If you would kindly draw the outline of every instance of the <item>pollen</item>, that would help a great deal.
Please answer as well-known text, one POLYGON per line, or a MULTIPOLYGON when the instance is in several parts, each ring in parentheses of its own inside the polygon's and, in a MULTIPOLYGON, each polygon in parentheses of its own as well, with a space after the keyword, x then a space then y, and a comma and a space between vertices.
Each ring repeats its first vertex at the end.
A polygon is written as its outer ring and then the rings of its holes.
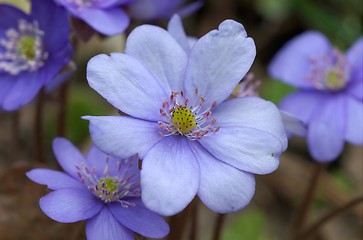
POLYGON ((172 123, 175 128, 182 134, 186 134, 190 132, 197 126, 195 119, 196 117, 192 110, 186 107, 180 106, 179 105, 172 113, 172 123))
POLYGON ((35 44, 36 46, 36 41, 34 37, 28 36, 24 36, 19 40, 17 48, 18 48, 18 52, 22 55, 28 60, 32 60, 35 57, 36 53, 36 49, 35 44))
POLYGON ((325 79, 327 87, 332 90, 337 90, 341 89, 345 86, 346 82, 346 81, 343 75, 338 69, 334 68, 328 70, 325 75, 325 79))
POLYGON ((100 178, 98 185, 98 188, 101 189, 108 191, 110 193, 112 193, 118 190, 118 186, 119 187, 116 179, 111 177, 100 178))
POLYGON ((100 179, 95 189, 95 194, 107 203, 107 202, 111 202, 117 199, 118 196, 117 195, 119 187, 119 185, 116 178, 110 177, 105 177, 100 179))

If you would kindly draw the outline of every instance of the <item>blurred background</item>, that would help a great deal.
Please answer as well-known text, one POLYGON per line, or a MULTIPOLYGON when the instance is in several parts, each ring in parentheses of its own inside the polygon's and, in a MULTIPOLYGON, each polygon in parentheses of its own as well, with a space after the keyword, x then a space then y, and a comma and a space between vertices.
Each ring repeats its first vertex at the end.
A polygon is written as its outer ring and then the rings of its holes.
MULTIPOLYGON (((39 198, 47 193, 46 188, 32 182, 25 177, 25 172, 35 167, 43 167, 58 168, 51 147, 52 139, 63 131, 67 138, 86 152, 90 144, 87 121, 81 120, 82 115, 114 115, 118 112, 87 85, 85 75, 86 63, 93 56, 97 54, 123 51, 125 35, 105 38, 95 34, 89 42, 77 44, 75 58, 77 69, 65 86, 45 96, 42 120, 44 155, 43 161, 39 162, 35 141, 37 136, 35 119, 38 100, 16 112, 0 112, 0 239, 8 240, 33 239, 85 239, 84 223, 70 224, 61 224, 48 219, 41 211, 38 204, 39 198), (59 130, 59 119, 65 116, 65 129, 59 130), (62 109, 59 103, 62 99, 66 99, 66 106, 62 109)), ((277 104, 288 93, 295 89, 269 78, 266 69, 272 57, 289 39, 306 30, 315 29, 325 34, 335 46, 344 51, 357 39, 362 36, 363 18, 362 0, 222 0, 205 0, 204 7, 194 14, 184 19, 184 26, 188 35, 199 37, 218 26, 224 19, 233 19, 242 23, 251 37, 256 41, 257 56, 251 70, 257 79, 261 81, 260 96, 277 104)), ((257 177, 256 193, 250 205, 242 211, 224 217, 222 233, 222 240, 271 240, 290 239, 293 220, 314 167, 314 163, 307 152, 305 140, 293 137, 289 142, 289 148, 281 157, 281 165, 275 173, 257 177)), ((346 144, 344 152, 338 159, 328 166, 325 173, 321 176, 313 202, 307 218, 307 224, 312 223, 329 211, 346 203, 351 199, 363 194, 363 148, 346 144)), ((363 205, 359 204, 325 224, 312 239, 321 240, 357 240, 363 238, 363 205)), ((187 214, 191 207, 198 207, 197 239, 206 240, 211 239, 218 215, 205 208, 197 198, 183 214, 187 214)), ((178 221, 178 229, 171 233, 167 239, 189 239, 188 233, 192 224, 191 220, 184 220, 183 225, 178 221)), ((0 3, 7 2, 27 10, 30 6, 26 0, 0 0, 0 3)), ((168 21, 152 22, 165 27, 168 21)), ((130 31, 136 24, 130 26, 130 31)))

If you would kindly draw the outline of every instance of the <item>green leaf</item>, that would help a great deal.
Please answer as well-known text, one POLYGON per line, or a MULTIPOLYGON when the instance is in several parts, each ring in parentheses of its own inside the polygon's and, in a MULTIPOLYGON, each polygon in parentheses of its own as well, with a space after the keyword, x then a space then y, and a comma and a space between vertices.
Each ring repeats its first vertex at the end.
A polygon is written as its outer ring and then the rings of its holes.
POLYGON ((224 230, 222 234, 222 240, 239 240, 243 239, 250 240, 257 240, 268 239, 266 237, 265 222, 264 217, 262 213, 256 209, 249 209, 237 214, 235 218, 230 222, 226 224, 224 230))

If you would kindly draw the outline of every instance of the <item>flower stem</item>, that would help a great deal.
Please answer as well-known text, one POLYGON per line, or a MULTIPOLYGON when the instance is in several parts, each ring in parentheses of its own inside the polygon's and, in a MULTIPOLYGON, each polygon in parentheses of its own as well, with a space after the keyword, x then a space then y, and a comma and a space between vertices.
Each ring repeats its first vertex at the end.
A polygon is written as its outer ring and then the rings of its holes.
POLYGON ((355 198, 341 207, 335 209, 319 219, 318 221, 306 230, 304 231, 295 238, 295 240, 306 239, 310 236, 314 234, 325 224, 330 220, 335 217, 358 204, 363 202, 363 195, 359 197, 355 198))
POLYGON ((198 222, 198 198, 196 198, 192 203, 192 207, 191 212, 192 210, 191 217, 191 229, 189 239, 192 240, 196 240, 197 238, 197 232, 198 226, 197 228, 198 222))
POLYGON ((66 122, 67 114, 66 116, 67 102, 67 98, 69 86, 69 82, 67 81, 65 82, 64 82, 60 88, 59 95, 59 101, 58 122, 58 126, 57 130, 58 136, 63 137, 65 136, 66 130, 66 122))
POLYGON ((226 214, 218 214, 214 230, 213 236, 213 240, 220 240, 221 236, 222 229, 226 214))
POLYGON ((186 226, 189 208, 188 210, 188 207, 178 214, 170 217, 169 219, 170 231, 169 235, 169 239, 177 240, 181 240, 186 226))
POLYGON ((42 117, 43 117, 44 104, 44 100, 45 94, 43 88, 38 95, 38 99, 36 104, 35 123, 35 128, 34 126, 35 132, 35 158, 37 162, 44 163, 43 146, 43 128, 42 130, 43 121, 42 117))
POLYGON ((298 235, 305 222, 307 214, 309 210, 309 208, 313 199, 314 193, 318 184, 318 181, 321 174, 325 168, 327 164, 317 163, 316 163, 314 171, 312 176, 309 182, 308 187, 303 198, 303 201, 301 205, 298 210, 296 220, 295 218, 293 229, 293 235, 296 236, 298 235))
POLYGON ((13 138, 12 151, 13 155, 13 159, 14 161, 18 160, 20 147, 20 127, 19 123, 20 115, 20 110, 18 110, 14 112, 11 117, 11 129, 13 138))

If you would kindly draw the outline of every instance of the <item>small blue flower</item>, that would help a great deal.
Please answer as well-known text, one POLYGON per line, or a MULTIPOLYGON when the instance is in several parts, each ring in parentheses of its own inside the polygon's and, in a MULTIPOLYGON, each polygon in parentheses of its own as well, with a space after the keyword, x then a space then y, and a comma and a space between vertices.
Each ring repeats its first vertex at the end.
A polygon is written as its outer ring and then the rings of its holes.
POLYGON ((265 174, 273 171, 279 166, 279 155, 286 149, 287 141, 279 110, 271 103, 256 97, 246 97, 225 101, 231 94, 238 83, 250 68, 255 57, 255 46, 242 25, 232 20, 227 20, 220 24, 219 29, 211 31, 198 40, 188 38, 185 34, 179 17, 175 16, 169 24, 169 32, 156 26, 144 25, 137 28, 129 35, 126 44, 125 54, 98 55, 89 61, 87 69, 87 78, 90 85, 113 105, 129 116, 84 117, 90 121, 90 132, 95 144, 101 149, 111 155, 126 158, 138 153, 142 160, 141 180, 142 198, 147 207, 163 215, 171 215, 183 210, 196 195, 211 209, 217 212, 226 213, 240 210, 250 202, 255 190, 254 174, 265 174))
POLYGON ((363 41, 363 37, 358 40, 344 53, 332 47, 328 39, 321 33, 314 31, 308 31, 296 37, 289 42, 279 51, 270 64, 269 69, 270 75, 299 89, 288 96, 280 103, 280 108, 299 118, 308 126, 307 135, 307 141, 310 153, 314 159, 320 162, 328 162, 336 159, 343 149, 345 140, 353 144, 363 145, 363 41))
POLYGON ((64 66, 70 61, 72 54, 72 50, 68 40, 69 30, 66 12, 51 1, 45 0, 32 0, 31 14, 29 15, 12 6, 5 4, 0 4, 0 86, 0 108, 7 110, 14 110, 26 104, 32 100, 42 87, 50 83, 63 66, 64 66))
POLYGON ((128 240, 134 240, 134 232, 150 238, 161 238, 167 235, 169 231, 169 227, 162 217, 145 208, 140 198, 140 176, 138 168, 138 158, 134 156, 128 159, 121 160, 106 155, 95 147, 91 148, 85 158, 69 141, 63 138, 56 138, 53 143, 53 150, 59 163, 66 172, 43 169, 35 169, 28 172, 27 176, 35 182, 46 185, 53 191, 40 199, 40 207, 46 215, 56 221, 64 223, 71 223, 87 219, 86 232, 87 240, 115 240, 119 239, 128 240))
POLYGON ((170 18, 176 13, 182 16, 188 15, 194 12, 200 8, 203 4, 203 0, 199 0, 192 3, 186 6, 182 6, 187 0, 172 0, 174 1, 166 0, 131 0, 128 7, 129 9, 129 13, 132 18, 144 21, 149 21, 162 18, 170 18))
POLYGON ((202 6, 200 1, 189 5, 183 9, 179 9, 182 4, 186 0, 177 0, 173 1, 167 0, 93 0, 54 0, 62 5, 75 17, 84 21, 98 32, 107 35, 114 35, 123 33, 130 24, 130 17, 140 20, 147 21, 153 20, 159 18, 164 18, 169 17, 174 13, 179 10, 184 14, 188 14, 196 10, 202 6))

